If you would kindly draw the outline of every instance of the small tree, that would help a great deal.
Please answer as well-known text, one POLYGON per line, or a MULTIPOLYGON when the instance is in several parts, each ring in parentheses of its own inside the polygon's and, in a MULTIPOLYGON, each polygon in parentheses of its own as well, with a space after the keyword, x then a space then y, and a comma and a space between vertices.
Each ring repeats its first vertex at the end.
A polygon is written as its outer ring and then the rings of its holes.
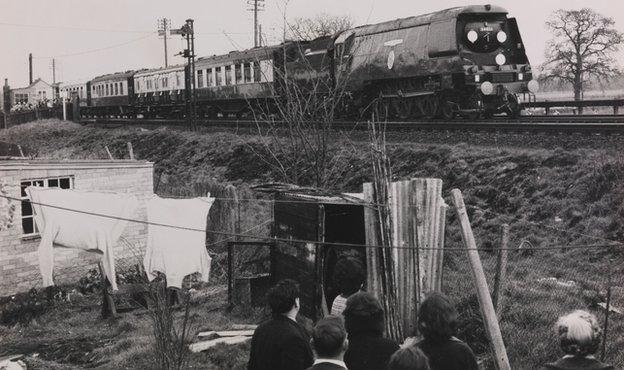
POLYGON ((300 17, 290 21, 288 26, 290 35, 293 39, 305 41, 313 40, 320 37, 331 36, 338 32, 346 30, 352 27, 353 22, 350 16, 345 15, 343 16, 332 15, 327 13, 322 13, 310 18, 300 17))
POLYGON ((546 26, 553 32, 554 38, 548 42, 546 53, 546 61, 542 67, 542 79, 546 81, 550 80, 573 85, 575 100, 580 100, 584 83, 593 77, 601 81, 606 80, 619 74, 613 55, 624 40, 624 35, 615 29, 613 19, 602 15, 588 8, 584 8, 580 10, 558 10, 553 13, 551 19, 546 22, 546 26))

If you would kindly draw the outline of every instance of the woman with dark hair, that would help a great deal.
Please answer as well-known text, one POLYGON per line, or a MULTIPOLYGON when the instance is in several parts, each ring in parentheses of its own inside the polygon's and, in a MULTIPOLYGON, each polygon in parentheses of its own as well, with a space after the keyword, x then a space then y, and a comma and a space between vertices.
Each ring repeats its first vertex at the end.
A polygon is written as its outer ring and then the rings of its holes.
POLYGON ((339 293, 339 294, 333 301, 330 314, 336 316, 340 316, 343 312, 345 308, 347 299, 352 295, 358 292, 361 288, 364 282, 365 276, 364 268, 362 262, 357 258, 350 256, 339 258, 335 266, 333 276, 333 282, 339 293))
POLYGON ((561 348, 565 354, 562 358, 555 362, 544 365, 542 369, 547 370, 611 370, 615 367, 603 363, 595 358, 594 355, 599 347, 601 335, 601 329, 595 316, 588 312, 581 310, 577 310, 569 314, 559 318, 555 326, 555 331, 559 338, 561 348))
POLYGON ((420 307, 418 319, 418 327, 424 339, 416 345, 426 354, 429 359, 429 363, 432 370, 477 370, 478 366, 474 354, 468 345, 454 336, 456 332, 458 318, 458 314, 453 305, 447 297, 440 293, 431 293, 422 303, 420 307))
POLYGON ((346 364, 349 370, 385 370, 390 357, 399 347, 397 343, 390 339, 383 338, 384 324, 384 312, 378 300, 372 295, 366 292, 358 292, 351 296, 347 301, 345 309, 343 313, 345 321, 345 327, 348 335, 349 347, 344 356, 346 364))
POLYGON ((431 370, 427 357, 420 349, 414 346, 409 346, 396 351, 391 357, 388 365, 387 370, 431 370))

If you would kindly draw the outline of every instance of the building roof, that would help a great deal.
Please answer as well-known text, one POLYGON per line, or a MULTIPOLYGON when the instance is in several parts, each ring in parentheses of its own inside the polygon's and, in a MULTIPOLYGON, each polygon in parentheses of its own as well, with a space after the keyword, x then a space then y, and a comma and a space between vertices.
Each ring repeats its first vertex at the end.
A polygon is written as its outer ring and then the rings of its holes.
POLYGON ((31 159, 10 157, 0 158, 0 171, 23 171, 49 169, 62 169, 83 170, 96 168, 100 169, 113 168, 149 168, 153 167, 153 162, 138 160, 63 160, 41 159, 31 159))

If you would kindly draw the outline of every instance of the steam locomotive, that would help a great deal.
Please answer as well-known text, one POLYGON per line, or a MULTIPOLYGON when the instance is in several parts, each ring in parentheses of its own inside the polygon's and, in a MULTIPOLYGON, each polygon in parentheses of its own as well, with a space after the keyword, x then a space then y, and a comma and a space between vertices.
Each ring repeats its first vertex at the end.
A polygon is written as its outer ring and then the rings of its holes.
MULTIPOLYGON (((513 116, 520 114, 519 95, 536 93, 540 86, 534 79, 515 18, 508 18, 506 10, 497 6, 480 5, 453 8, 429 14, 358 27, 312 41, 290 41, 282 44, 199 58, 196 62, 195 75, 197 114, 202 117, 246 116, 254 106, 269 106, 278 99, 284 99, 283 87, 286 83, 305 84, 321 80, 334 87, 340 86, 342 104, 337 114, 342 117, 360 116, 370 113, 371 107, 381 108, 386 117, 399 119, 441 117, 448 119, 458 116, 476 117, 504 113, 513 116)), ((100 117, 105 116, 184 117, 185 87, 189 81, 183 65, 165 68, 124 72, 100 76, 80 86, 59 86, 73 94, 80 94, 83 116, 100 117)))

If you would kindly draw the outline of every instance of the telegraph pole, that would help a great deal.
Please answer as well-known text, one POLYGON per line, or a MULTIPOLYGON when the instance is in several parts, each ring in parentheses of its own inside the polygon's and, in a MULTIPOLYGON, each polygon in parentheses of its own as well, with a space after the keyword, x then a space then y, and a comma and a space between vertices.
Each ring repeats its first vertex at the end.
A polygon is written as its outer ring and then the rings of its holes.
POLYGON ((159 36, 163 36, 164 44, 164 49, 165 67, 168 67, 168 59, 167 42, 168 30, 170 29, 171 21, 171 20, 166 18, 162 18, 157 21, 158 29, 158 34, 159 36))
POLYGON ((258 14, 260 11, 264 11, 265 4, 265 0, 247 0, 247 4, 251 7, 247 10, 253 12, 254 20, 254 47, 258 47, 260 43, 259 28, 258 18, 258 14))

